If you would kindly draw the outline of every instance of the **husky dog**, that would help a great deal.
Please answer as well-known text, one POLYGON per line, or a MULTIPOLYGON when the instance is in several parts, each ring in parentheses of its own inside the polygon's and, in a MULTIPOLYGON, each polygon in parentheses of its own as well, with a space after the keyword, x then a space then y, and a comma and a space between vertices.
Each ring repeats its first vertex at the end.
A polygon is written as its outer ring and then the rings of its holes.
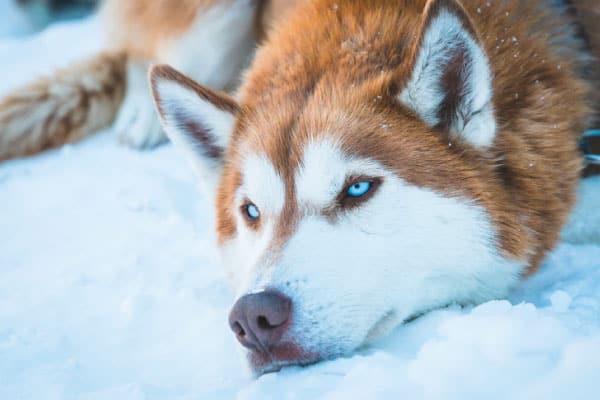
POLYGON ((534 272, 558 240, 559 233, 572 206, 583 162, 577 143, 598 112, 597 59, 600 31, 591 16, 600 11, 596 0, 575 1, 576 9, 562 0, 493 0, 482 2, 463 0, 315 0, 275 2, 187 0, 176 3, 109 0, 102 12, 112 17, 115 50, 18 91, 0 104, 0 159, 26 155, 85 136, 115 120, 122 141, 143 149, 164 141, 163 129, 194 165, 215 201, 217 244, 237 299, 228 318, 235 336, 246 349, 250 367, 258 374, 348 354, 422 313, 453 303, 472 304, 503 297, 518 280, 534 272), (235 86, 259 36, 264 37, 234 96, 222 92, 235 86), (169 63, 151 68, 150 85, 162 127, 153 113, 145 75, 148 62, 169 63))
POLYGON ((152 89, 162 123, 171 140, 185 152, 215 194, 218 246, 238 299, 229 316, 230 327, 245 348, 251 368, 259 375, 289 365, 303 365, 350 353, 417 315, 452 303, 471 304, 503 297, 519 279, 534 272, 556 241, 574 200, 582 165, 577 140, 591 122, 598 103, 590 101, 598 90, 589 70, 595 62, 573 13, 543 0, 515 0, 480 2, 449 0, 395 0, 313 0, 298 7, 273 30, 246 73, 237 99, 200 85, 168 66, 155 66, 151 71, 152 89))

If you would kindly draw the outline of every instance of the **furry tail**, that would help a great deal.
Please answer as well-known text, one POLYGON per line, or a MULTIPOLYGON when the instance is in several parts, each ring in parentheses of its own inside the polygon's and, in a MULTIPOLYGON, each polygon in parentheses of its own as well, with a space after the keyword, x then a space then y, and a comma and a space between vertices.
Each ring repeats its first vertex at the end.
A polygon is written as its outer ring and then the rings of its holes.
POLYGON ((0 100, 0 161, 33 154, 68 143, 79 140, 111 124, 123 99, 126 82, 126 55, 122 53, 104 53, 89 60, 59 71, 52 76, 38 81, 15 91, 5 98, 0 100))

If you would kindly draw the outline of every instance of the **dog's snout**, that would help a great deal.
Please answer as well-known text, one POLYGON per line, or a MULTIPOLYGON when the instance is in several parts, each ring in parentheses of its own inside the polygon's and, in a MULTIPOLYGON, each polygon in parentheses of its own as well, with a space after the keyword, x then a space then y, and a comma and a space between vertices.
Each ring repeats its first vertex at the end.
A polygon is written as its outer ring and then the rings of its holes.
POLYGON ((257 351, 266 352, 274 345, 278 343, 287 329, 291 311, 291 299, 278 292, 270 290, 248 294, 242 297, 236 302, 231 311, 229 317, 229 323, 232 330, 241 344, 246 347, 257 351))

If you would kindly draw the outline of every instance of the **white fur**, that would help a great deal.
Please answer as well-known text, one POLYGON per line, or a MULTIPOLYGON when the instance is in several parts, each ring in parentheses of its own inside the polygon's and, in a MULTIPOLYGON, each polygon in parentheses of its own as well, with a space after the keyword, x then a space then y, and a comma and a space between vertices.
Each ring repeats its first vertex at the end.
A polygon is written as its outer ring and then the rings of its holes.
POLYGON ((233 210, 237 226, 237 231, 235 239, 228 242, 221 253, 223 263, 233 286, 238 289, 252 287, 253 281, 265 271, 259 267, 265 264, 269 264, 271 255, 269 247, 273 239, 273 231, 283 209, 285 197, 285 187, 284 182, 268 158, 263 155, 252 154, 245 157, 242 170, 243 176, 242 184, 235 196, 233 210), (249 229, 242 215, 241 207, 248 199, 260 209, 261 228, 257 231, 249 229))
POLYGON ((284 183, 281 177, 276 171, 272 163, 267 157, 253 154, 246 157, 243 164, 243 182, 241 190, 238 193, 248 199, 258 207, 263 217, 266 215, 273 215, 278 216, 283 208, 285 197, 285 188, 284 183))
MULTIPOLYGON (((522 271, 525 264, 504 258, 498 250, 495 230, 485 210, 472 200, 452 197, 424 188, 413 186, 372 160, 356 159, 343 154, 334 144, 327 142, 309 144, 306 150, 302 168, 297 175, 297 196, 300 203, 309 204, 296 231, 278 255, 266 254, 272 229, 260 234, 249 234, 238 219, 239 233, 221 248, 224 263, 231 274, 236 293, 240 295, 267 287, 278 289, 293 299, 293 324, 282 340, 293 340, 305 349, 329 357, 347 353, 370 341, 411 316, 452 302, 469 303, 503 297, 522 271), (345 177, 357 173, 382 177, 383 182, 376 194, 363 205, 344 214, 333 223, 320 215, 318 208, 327 205, 342 186, 345 177)), ((252 167, 252 174, 264 172, 266 181, 270 180, 271 170, 252 167)), ((257 176, 251 179, 260 183, 263 177, 257 176)))
POLYGON ((343 188, 348 176, 369 175, 377 175, 379 171, 378 165, 370 161, 347 158, 339 151, 337 145, 329 140, 309 143, 305 148, 302 165, 296 174, 296 196, 300 203, 311 207, 324 208, 331 204, 343 188))
POLYGON ((194 22, 184 35, 172 41, 167 42, 160 52, 161 61, 169 64, 188 75, 198 82, 214 89, 225 89, 234 86, 242 68, 249 62, 255 45, 254 20, 258 2, 245 0, 219 3, 207 10, 201 10, 194 22))
POLYGON ((475 39, 463 27, 459 18, 446 10, 442 10, 439 15, 432 20, 424 35, 412 75, 406 87, 399 96, 400 101, 413 110, 431 127, 439 123, 438 111, 445 96, 441 82, 447 63, 451 60, 453 52, 458 48, 466 47, 469 61, 464 67, 466 71, 465 94, 450 130, 451 134, 461 137, 474 146, 490 146, 495 138, 496 126, 492 103, 492 75, 486 55, 475 39))
MULTIPOLYGON (((221 262, 229 279, 229 282, 238 297, 253 290, 246 291, 242 288, 253 288, 256 280, 263 276, 266 271, 262 266, 270 261, 269 246, 273 239, 273 230, 275 218, 268 218, 260 224, 263 226, 257 231, 248 228, 240 212, 239 205, 233 210, 238 229, 234 238, 225 243, 221 248, 220 255, 221 262)), ((236 204, 241 205, 239 199, 236 204)))
POLYGON ((157 118, 148 83, 147 76, 147 63, 141 61, 129 60, 127 64, 127 81, 126 94, 123 102, 115 121, 115 130, 121 142, 134 148, 151 148, 165 141, 166 137, 160 124, 157 118))
POLYGON ((163 79, 156 82, 156 102, 162 107, 163 113, 162 124, 172 142, 184 152, 197 170, 208 184, 210 190, 214 190, 218 182, 223 160, 211 158, 205 155, 202 144, 196 141, 192 135, 186 130, 182 120, 178 119, 178 115, 184 115, 186 119, 195 121, 202 126, 208 129, 214 144, 222 149, 227 147, 235 120, 234 115, 215 106, 202 98, 191 89, 174 81, 163 79))

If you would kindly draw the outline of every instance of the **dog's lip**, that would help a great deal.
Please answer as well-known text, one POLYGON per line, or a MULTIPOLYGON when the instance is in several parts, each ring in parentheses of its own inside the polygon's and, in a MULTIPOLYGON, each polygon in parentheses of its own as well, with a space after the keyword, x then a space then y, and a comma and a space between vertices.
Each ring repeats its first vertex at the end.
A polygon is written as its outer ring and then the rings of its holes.
POLYGON ((268 353, 254 350, 248 353, 248 359, 254 374, 258 376, 268 373, 276 372, 285 367, 292 366, 305 366, 319 362, 324 358, 317 353, 306 351, 296 344, 290 342, 277 345, 271 348, 268 353))

